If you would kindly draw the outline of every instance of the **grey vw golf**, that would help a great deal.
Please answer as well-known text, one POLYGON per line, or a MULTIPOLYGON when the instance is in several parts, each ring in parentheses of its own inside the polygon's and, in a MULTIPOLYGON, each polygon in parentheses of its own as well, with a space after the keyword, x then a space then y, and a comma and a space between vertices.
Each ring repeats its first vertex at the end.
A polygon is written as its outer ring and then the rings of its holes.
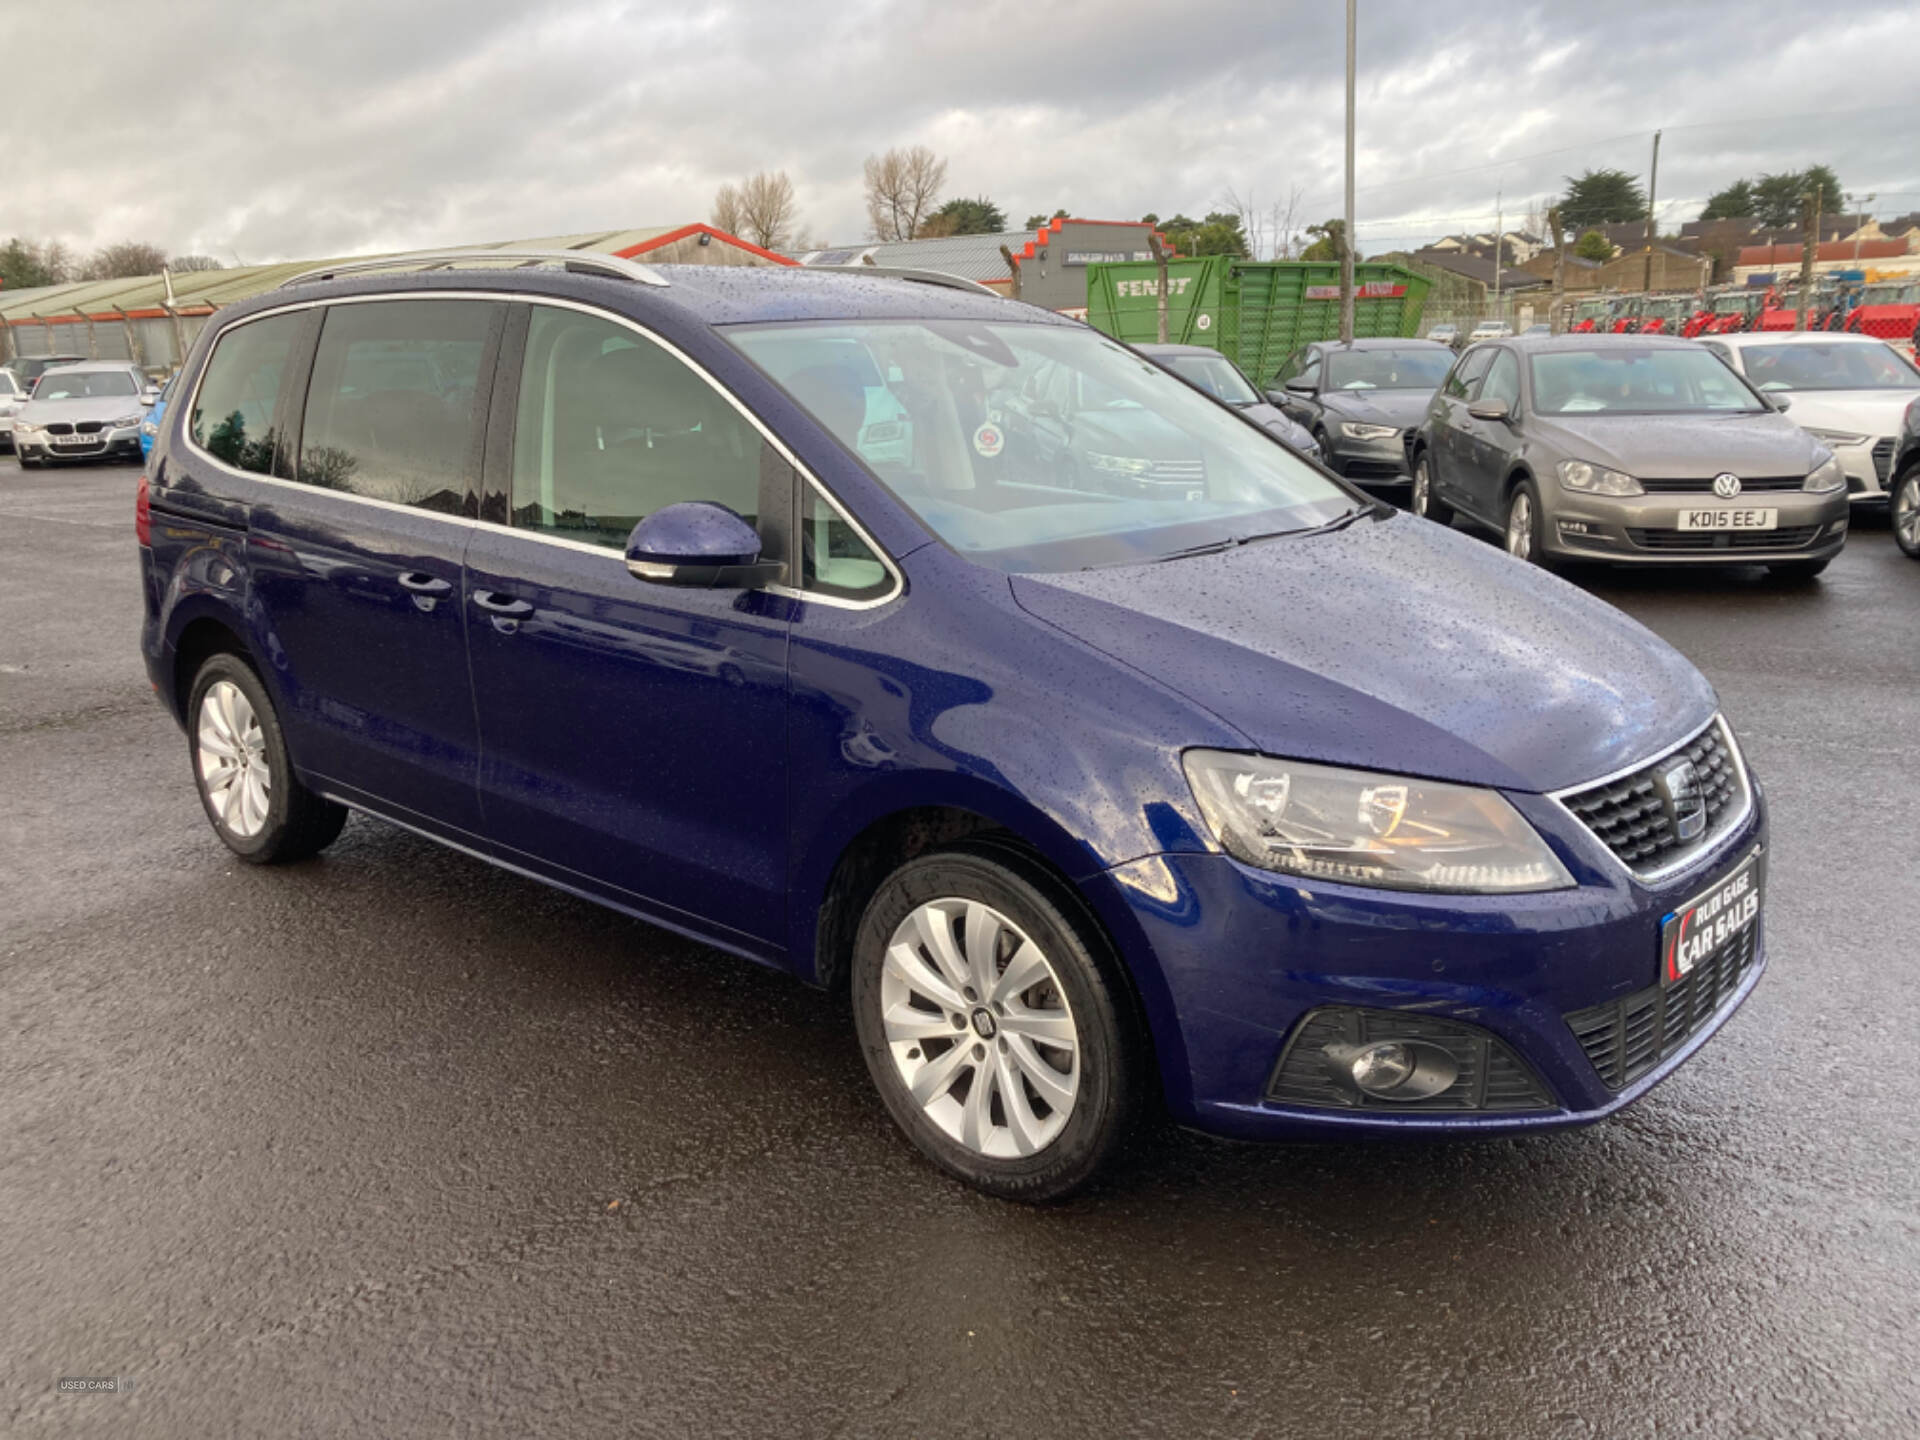
POLYGON ((1707 351, 1691 341, 1661 336, 1516 337, 1470 348, 1453 366, 1410 444, 1414 511, 1446 524, 1456 511, 1503 532, 1510 554, 1542 564, 1575 560, 1644 563, 1760 563, 1787 579, 1817 576, 1844 544, 1849 511, 1844 474, 1831 453, 1707 351))

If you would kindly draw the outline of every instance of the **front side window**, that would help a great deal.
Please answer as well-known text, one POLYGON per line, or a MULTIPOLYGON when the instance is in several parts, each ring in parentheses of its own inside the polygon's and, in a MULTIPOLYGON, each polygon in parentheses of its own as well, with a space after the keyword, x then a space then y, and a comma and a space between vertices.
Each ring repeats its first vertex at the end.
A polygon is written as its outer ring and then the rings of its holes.
POLYGON ((1920 389, 1920 372, 1885 344, 1853 342, 1810 342, 1797 344, 1772 344, 1745 346, 1743 357, 1750 382, 1763 391, 1900 389, 1920 389))
MULTIPOLYGON (((518 398, 511 481, 511 518, 513 525, 623 550, 637 522, 665 505, 699 500, 724 505, 755 525, 762 511, 762 485, 786 483, 787 468, 750 422, 704 379, 670 352, 627 326, 582 312, 535 306, 530 320, 518 398)), ((851 422, 857 427, 870 423, 864 404, 851 422)))
POLYGON ((1529 359, 1535 410, 1545 414, 1632 413, 1759 413, 1763 408, 1753 393, 1728 368, 1703 349, 1690 346, 1659 347, 1610 346, 1588 350, 1562 350, 1537 353, 1529 359))
POLYGON ((1432 391, 1438 388, 1450 365, 1452 357, 1446 351, 1425 349, 1365 349, 1333 352, 1327 361, 1327 389, 1332 390, 1363 390, 1384 389, 1432 391))
POLYGON ((956 320, 799 323, 732 327, 723 332, 953 549, 995 569, 1040 572, 1167 558, 1186 551, 1313 528, 1354 513, 1351 498, 1278 443, 1143 357, 1082 326, 956 320), (910 444, 885 459, 861 445, 862 418, 872 412, 865 367, 844 363, 847 340, 855 340, 910 425, 910 444))
POLYGON ((1503 350, 1498 352, 1482 385, 1477 399, 1482 402, 1503 401, 1513 410, 1518 410, 1520 385, 1518 363, 1512 352, 1503 350))
POLYGON ((1471 399, 1482 376, 1486 373, 1492 358, 1491 349, 1482 348, 1468 351, 1454 368, 1446 383, 1445 393, 1454 398, 1471 399))
POLYGON ((216 343, 194 399, 188 429, 194 444, 218 460, 237 469, 264 474, 272 470, 275 407, 283 372, 305 316, 290 312, 240 324, 225 332, 216 343))
POLYGON ((893 581, 885 565, 842 515, 809 485, 803 488, 801 500, 801 586, 805 589, 849 599, 870 599, 886 594, 893 581))
POLYGON ((334 305, 328 308, 317 349, 302 428, 298 477, 304 483, 359 496, 451 514, 461 513, 481 424, 476 396, 489 331, 499 307, 491 302, 460 300, 406 300, 334 305))

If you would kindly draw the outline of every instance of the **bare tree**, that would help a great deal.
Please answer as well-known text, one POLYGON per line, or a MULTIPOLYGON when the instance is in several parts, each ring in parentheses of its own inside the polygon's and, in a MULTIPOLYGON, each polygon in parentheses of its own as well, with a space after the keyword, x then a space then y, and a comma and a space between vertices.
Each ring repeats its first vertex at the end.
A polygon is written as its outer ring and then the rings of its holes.
POLYGON ((730 182, 722 185, 716 193, 710 215, 711 222, 714 227, 730 235, 739 235, 744 224, 742 198, 738 187, 730 182))
POLYGON ((1298 186, 1289 186, 1286 201, 1273 201, 1263 209, 1258 206, 1250 190, 1244 199, 1234 187, 1228 186, 1222 199, 1216 202, 1221 209, 1237 217, 1248 244, 1248 256, 1253 259, 1291 259, 1296 242, 1295 219, 1302 197, 1298 186))
POLYGON ((77 278, 84 280, 103 280, 157 275, 167 267, 167 256, 162 248, 142 242, 122 242, 102 248, 88 259, 80 269, 77 278))
POLYGON ((797 220, 794 187, 789 177, 782 171, 757 173, 741 183, 739 190, 743 236, 764 249, 781 250, 791 244, 797 220))
POLYGON ((196 254, 171 257, 166 267, 175 273, 187 273, 225 270, 225 264, 213 256, 196 254))
POLYGON ((921 225, 931 211, 946 178, 947 163, 925 146, 892 149, 883 155, 867 157, 863 168, 870 228, 873 238, 882 241, 910 240, 920 233, 921 225))

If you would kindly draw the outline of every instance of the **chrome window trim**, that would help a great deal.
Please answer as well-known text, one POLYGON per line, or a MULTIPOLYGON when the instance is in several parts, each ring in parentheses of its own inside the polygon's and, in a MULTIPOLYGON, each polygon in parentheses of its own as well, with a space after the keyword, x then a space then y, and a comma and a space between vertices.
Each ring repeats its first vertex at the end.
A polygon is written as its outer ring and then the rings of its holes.
POLYGON ((1709 720, 1677 742, 1648 757, 1600 777, 1547 793, 1547 798, 1584 833, 1590 836, 1613 865, 1626 875, 1644 885, 1658 885, 1714 858, 1727 837, 1742 827, 1753 812, 1753 789, 1743 752, 1723 712, 1716 712, 1709 720), (1624 779, 1682 751, 1713 727, 1719 726, 1721 739, 1733 758, 1740 791, 1738 806, 1683 857, 1644 871, 1628 866, 1566 803, 1567 797, 1624 779))
POLYGON ((273 307, 231 322, 216 333, 183 408, 181 432, 188 450, 220 471, 238 478, 288 487, 308 494, 325 493, 349 501, 503 532, 545 543, 610 556, 624 565, 623 551, 509 524, 451 515, 342 491, 324 491, 300 481, 238 469, 210 454, 192 438, 192 420, 200 390, 217 347, 236 329, 263 319, 333 305, 419 299, 455 299, 518 302, 576 311, 629 328, 674 356, 734 408, 852 530, 881 562, 893 583, 882 597, 852 599, 785 585, 760 586, 760 592, 839 609, 866 610, 888 605, 905 592, 904 576, 890 554, 774 432, 729 389, 673 343, 638 322, 594 305, 541 294, 510 291, 436 289, 308 299, 273 307))

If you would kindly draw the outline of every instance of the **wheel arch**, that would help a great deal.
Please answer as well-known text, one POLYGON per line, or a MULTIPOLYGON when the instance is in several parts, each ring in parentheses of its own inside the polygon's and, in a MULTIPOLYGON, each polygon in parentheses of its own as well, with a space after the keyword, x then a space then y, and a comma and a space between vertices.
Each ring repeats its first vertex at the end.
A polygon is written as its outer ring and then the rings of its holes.
POLYGON ((201 611, 180 623, 170 645, 172 656, 169 670, 171 693, 167 696, 168 706, 183 725, 194 678, 209 658, 217 653, 230 653, 246 661, 258 674, 262 670, 249 644, 227 616, 214 611, 201 611))

